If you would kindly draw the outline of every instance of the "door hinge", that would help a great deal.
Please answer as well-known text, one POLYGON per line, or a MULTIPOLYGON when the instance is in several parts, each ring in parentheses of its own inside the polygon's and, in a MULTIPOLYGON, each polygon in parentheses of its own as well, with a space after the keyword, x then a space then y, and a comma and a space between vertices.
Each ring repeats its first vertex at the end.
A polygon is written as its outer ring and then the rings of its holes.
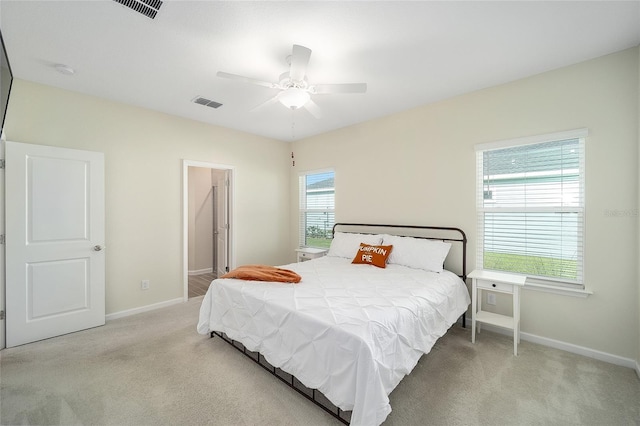
POLYGON ((5 318, 5 312, 6 311, 2 310, 0 312, 0 320, 4 320, 5 318))
POLYGON ((5 159, 0 159, 0 169, 5 169, 5 159))
POLYGON ((228 187, 229 187, 230 183, 230 182, 227 178, 224 182, 225 186, 228 187))
POLYGON ((4 245, 5 243, 5 236, 4 234, 0 234, 0 245, 4 245))

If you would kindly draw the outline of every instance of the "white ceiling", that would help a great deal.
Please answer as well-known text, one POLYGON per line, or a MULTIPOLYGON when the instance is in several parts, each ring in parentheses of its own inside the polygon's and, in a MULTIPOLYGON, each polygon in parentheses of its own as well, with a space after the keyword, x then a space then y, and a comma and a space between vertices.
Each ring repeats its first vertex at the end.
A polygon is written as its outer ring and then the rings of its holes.
POLYGON ((110 99, 208 123, 286 141, 304 138, 483 88, 493 86, 632 47, 640 44, 640 1, 503 1, 321 2, 263 1, 259 2, 166 0, 153 21, 111 0, 65 1, 0 0, 0 23, 14 77, 110 99), (313 118, 306 110, 292 111, 277 103, 254 112, 250 110, 275 95, 278 90, 217 78, 217 70, 275 82, 288 68, 285 59, 295 43, 313 49, 307 72, 309 83, 368 83, 366 94, 314 95, 313 100, 322 110, 322 119, 313 118), (224 104, 215 110, 191 102, 199 95, 224 104), (77 71, 72 77, 55 71, 54 64, 66 64, 77 71))

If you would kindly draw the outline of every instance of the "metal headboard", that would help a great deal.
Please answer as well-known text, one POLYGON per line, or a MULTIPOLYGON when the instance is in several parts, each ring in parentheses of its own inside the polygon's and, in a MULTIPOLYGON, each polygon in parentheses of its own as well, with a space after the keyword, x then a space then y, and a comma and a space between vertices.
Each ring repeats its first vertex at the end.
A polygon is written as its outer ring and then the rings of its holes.
POLYGON ((388 229, 401 230, 405 232, 393 232, 394 235, 405 236, 412 236, 410 237, 457 243, 461 245, 461 254, 462 262, 460 269, 462 274, 457 274, 466 282, 467 275, 466 264, 466 252, 467 238, 465 233, 461 229, 454 227, 422 226, 416 225, 396 225, 374 224, 344 223, 337 223, 333 226, 332 233, 332 238, 338 228, 344 229, 345 228, 350 230, 339 232, 356 232, 368 234, 385 233, 391 234, 388 229))

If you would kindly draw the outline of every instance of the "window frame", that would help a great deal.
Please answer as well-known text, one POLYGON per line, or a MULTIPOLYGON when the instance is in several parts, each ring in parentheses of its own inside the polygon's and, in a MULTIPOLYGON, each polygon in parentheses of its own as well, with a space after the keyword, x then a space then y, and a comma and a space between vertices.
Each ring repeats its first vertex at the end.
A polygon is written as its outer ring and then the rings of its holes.
POLYGON ((588 135, 588 129, 584 128, 568 131, 500 141, 486 143, 475 145, 476 155, 476 193, 477 239, 476 264, 478 268, 484 268, 485 234, 485 217, 486 213, 511 212, 520 214, 537 212, 541 211, 545 212, 564 213, 568 212, 577 213, 578 227, 578 254, 576 269, 576 279, 557 277, 532 275, 524 271, 515 272, 511 270, 505 271, 528 276, 527 283, 550 289, 565 289, 571 291, 581 291, 585 289, 585 242, 586 226, 585 213, 586 209, 585 190, 586 183, 585 164, 586 139, 588 135), (490 151, 536 145, 552 142, 559 142, 573 139, 577 139, 580 147, 578 174, 578 184, 579 202, 577 206, 567 207, 563 205, 541 207, 517 207, 513 208, 497 207, 488 207, 484 201, 485 197, 485 186, 484 153, 490 151))
POLYGON ((336 174, 334 168, 328 168, 324 169, 312 170, 299 173, 298 183, 299 201, 299 205, 298 222, 299 226, 298 233, 298 244, 300 248, 315 248, 328 249, 329 246, 308 244, 306 228, 306 217, 307 213, 326 214, 330 217, 332 216, 333 220, 326 223, 330 224, 325 230, 325 234, 329 235, 332 231, 335 220, 335 210, 336 174), (306 181, 309 176, 323 175, 331 172, 334 181, 333 190, 333 208, 309 208, 307 201, 306 181))

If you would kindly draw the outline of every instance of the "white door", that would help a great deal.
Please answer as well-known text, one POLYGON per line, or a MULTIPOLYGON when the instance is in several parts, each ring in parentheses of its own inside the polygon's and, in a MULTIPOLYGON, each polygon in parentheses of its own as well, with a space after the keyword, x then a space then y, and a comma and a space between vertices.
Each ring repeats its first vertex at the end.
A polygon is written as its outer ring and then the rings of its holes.
POLYGON ((224 170, 219 179, 217 187, 219 188, 220 195, 216 204, 216 228, 214 233, 216 237, 215 245, 216 243, 217 263, 216 267, 218 277, 229 271, 229 227, 229 170, 224 170))
MULTIPOLYGON (((6 330, 5 323, 5 318, 4 311, 6 310, 5 303, 5 246, 4 241, 0 241, 0 311, 4 312, 0 316, 0 350, 6 347, 5 330, 6 330)), ((0 235, 5 235, 5 193, 4 195, 5 187, 5 179, 4 170, 0 170, 0 235)), ((0 140, 0 159, 4 159, 4 148, 5 142, 4 140, 0 140)))
POLYGON ((11 142, 6 142, 5 150, 6 166, 6 345, 10 347, 105 324, 104 186, 104 157, 102 153, 11 142))
POLYGON ((212 272, 217 278, 218 270, 218 254, 217 250, 218 228, 218 215, 217 208, 219 201, 219 188, 215 185, 216 181, 213 179, 215 170, 212 170, 212 188, 212 245, 212 272))

